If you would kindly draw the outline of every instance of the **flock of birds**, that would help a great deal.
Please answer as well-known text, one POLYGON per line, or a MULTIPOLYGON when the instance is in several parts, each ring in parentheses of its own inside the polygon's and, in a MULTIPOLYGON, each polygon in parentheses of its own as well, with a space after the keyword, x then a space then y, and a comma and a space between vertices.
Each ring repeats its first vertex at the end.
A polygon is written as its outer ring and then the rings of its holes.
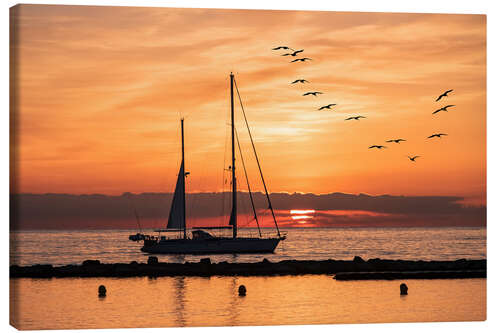
MULTIPOLYGON (((279 46, 272 49, 273 50, 288 50, 288 52, 281 55, 282 56, 286 56, 297 57, 298 54, 304 52, 305 49, 295 50, 287 46, 279 46)), ((313 96, 317 97, 318 95, 323 94, 323 92, 317 91, 310 91, 303 94, 303 96, 313 96)), ((292 63, 297 62, 301 62, 312 61, 312 59, 307 57, 302 58, 296 58, 290 61, 292 63)), ((300 83, 302 84, 309 83, 309 81, 301 78, 302 79, 296 79, 289 84, 295 84, 300 83)), ((318 109, 319 111, 327 109, 332 110, 331 108, 337 104, 332 103, 327 105, 322 106, 318 109)), ((362 116, 358 116, 357 120, 362 116)), ((354 117, 350 119, 355 119, 355 117, 354 117)))
MULTIPOLYGON (((305 49, 295 50, 287 46, 278 46, 271 49, 275 51, 284 50, 289 51, 280 56, 284 56, 297 57, 298 54, 304 52, 305 49)), ((432 114, 436 114, 443 111, 448 113, 448 108, 454 107, 457 105, 446 105, 432 112, 432 114)), ((453 92, 453 89, 447 90, 439 95, 435 101, 436 102, 440 101, 442 98, 447 97, 449 93, 453 92)), ((346 117, 345 121, 355 120, 358 121, 362 119, 367 117, 360 115, 346 117)), ((319 91, 310 91, 303 94, 302 96, 317 96, 324 93, 319 91)), ((319 111, 329 109, 327 110, 332 110, 332 107, 338 105, 331 102, 330 104, 322 106, 318 109, 319 111)), ((296 58, 290 62, 292 63, 297 62, 301 62, 312 61, 313 59, 306 57, 302 58, 296 58)), ((449 134, 444 133, 436 133, 426 137, 429 139, 436 138, 440 138, 449 134)), ((394 143, 398 144, 407 140, 400 138, 396 139, 391 139, 386 141, 386 143, 394 143)), ((300 83, 302 84, 309 83, 309 81, 305 79, 301 78, 293 81, 289 84, 296 84, 300 83)), ((389 147, 382 145, 372 145, 367 148, 370 149, 385 149, 389 147)), ((411 162, 416 162, 417 158, 421 157, 419 154, 414 156, 407 156, 411 162)))

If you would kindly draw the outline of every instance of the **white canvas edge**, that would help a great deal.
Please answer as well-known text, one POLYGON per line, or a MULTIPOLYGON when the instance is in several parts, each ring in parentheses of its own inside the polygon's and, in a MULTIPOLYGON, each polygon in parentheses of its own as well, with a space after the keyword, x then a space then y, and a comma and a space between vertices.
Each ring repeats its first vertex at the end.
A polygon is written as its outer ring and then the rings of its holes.
MULTIPOLYGON (((296 0, 282 1, 243 0, 239 1, 215 0, 210 1, 178 0, 143 0, 82 0, 46 1, 28 0, 29 4, 57 4, 92 5, 167 7, 204 8, 278 9, 306 10, 353 11, 479 14, 487 14, 487 88, 488 92, 487 109, 487 133, 488 143, 487 167, 489 171, 487 177, 487 253, 488 265, 487 322, 431 323, 389 324, 310 325, 304 326, 229 327, 209 328, 168 328, 172 332, 232 332, 249 333, 257 330, 267 332, 297 332, 310 329, 316 332, 364 332, 369 331, 373 333, 418 332, 425 330, 429 332, 452 331, 459 333, 473 330, 486 331, 497 331, 500 327, 500 318, 497 314, 500 306, 500 294, 498 285, 500 248, 498 240, 500 228, 497 224, 500 219, 500 211, 497 205, 500 197, 499 189, 500 177, 497 173, 500 166, 500 159, 497 148, 500 141, 500 112, 499 103, 496 97, 499 87, 498 81, 500 54, 499 50, 500 12, 498 3, 494 1, 479 0, 464 2, 448 0, 435 1, 430 0, 410 1, 381 0, 375 1, 364 0, 332 1, 309 0, 305 2, 296 0)), ((9 280, 8 276, 9 258, 9 98, 9 15, 8 8, 18 3, 14 1, 7 1, 2 4, 1 44, 2 48, 1 57, 2 61, 1 92, 3 109, 0 113, 0 145, 2 161, 1 166, 1 203, 2 239, 0 243, 1 263, 1 327, 9 332, 17 331, 9 325, 9 280)), ((153 328, 151 329, 127 329, 99 330, 119 333, 132 332, 164 332, 166 328, 153 328)), ((60 330, 57 332, 88 332, 88 330, 60 330)))

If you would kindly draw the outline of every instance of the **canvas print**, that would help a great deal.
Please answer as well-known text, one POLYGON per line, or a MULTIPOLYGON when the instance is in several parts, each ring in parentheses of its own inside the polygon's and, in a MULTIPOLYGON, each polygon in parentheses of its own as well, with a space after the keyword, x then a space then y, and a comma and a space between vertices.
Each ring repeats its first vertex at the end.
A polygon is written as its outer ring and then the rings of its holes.
POLYGON ((20 4, 10 9, 11 90, 10 223, 10 324, 21 330, 101 328, 228 326, 358 323, 486 321, 486 15, 119 7, 20 4))

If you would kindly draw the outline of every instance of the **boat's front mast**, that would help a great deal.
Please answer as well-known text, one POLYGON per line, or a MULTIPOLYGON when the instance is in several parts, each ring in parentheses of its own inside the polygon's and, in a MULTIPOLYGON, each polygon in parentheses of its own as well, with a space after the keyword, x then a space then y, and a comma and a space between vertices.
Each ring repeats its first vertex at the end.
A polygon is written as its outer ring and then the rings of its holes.
POLYGON ((181 118, 181 123, 182 153, 182 161, 183 183, 182 181, 183 187, 184 187, 182 192, 183 194, 183 199, 182 197, 183 203, 183 236, 185 240, 187 238, 186 231, 186 210, 185 189, 185 179, 186 177, 184 159, 184 120, 185 119, 181 118))
POLYGON ((232 150, 232 168, 231 166, 232 172, 232 214, 231 214, 233 226, 233 238, 237 238, 237 188, 236 184, 235 163, 235 139, 234 116, 234 99, 233 92, 234 80, 234 76, 231 71, 230 78, 230 89, 231 111, 231 128, 232 150))

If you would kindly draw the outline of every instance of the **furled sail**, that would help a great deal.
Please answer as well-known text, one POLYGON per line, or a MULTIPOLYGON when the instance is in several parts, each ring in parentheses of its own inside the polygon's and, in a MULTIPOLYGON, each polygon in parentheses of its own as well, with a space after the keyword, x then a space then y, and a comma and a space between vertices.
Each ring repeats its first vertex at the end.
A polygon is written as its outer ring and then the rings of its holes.
POLYGON ((167 229, 181 229, 185 228, 184 204, 185 196, 185 180, 184 161, 182 161, 179 172, 172 202, 168 222, 167 229))
POLYGON ((234 226, 235 224, 235 218, 234 209, 232 209, 229 222, 229 225, 234 226))

